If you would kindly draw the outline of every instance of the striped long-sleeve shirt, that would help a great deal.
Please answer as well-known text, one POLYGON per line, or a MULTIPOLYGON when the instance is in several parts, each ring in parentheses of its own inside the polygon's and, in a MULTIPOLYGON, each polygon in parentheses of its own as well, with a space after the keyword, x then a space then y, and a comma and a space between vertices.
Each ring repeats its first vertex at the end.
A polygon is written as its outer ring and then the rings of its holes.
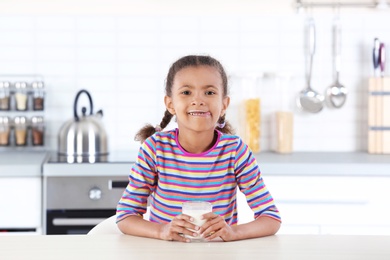
POLYGON ((150 195, 150 221, 160 223, 169 223, 176 215, 181 214, 182 202, 190 200, 200 200, 212 203, 214 213, 221 215, 229 225, 237 225, 237 210, 236 195, 237 187, 243 192, 246 197, 248 204, 254 213, 254 217, 267 216, 280 221, 280 216, 273 199, 263 182, 257 162, 246 144, 237 136, 225 134, 217 131, 218 137, 214 146, 209 150, 200 154, 192 154, 185 151, 178 142, 178 128, 164 132, 159 132, 145 140, 139 151, 137 159, 131 170, 129 177, 129 183, 120 200, 117 207, 117 222, 131 215, 143 215, 146 211, 148 198, 150 195))

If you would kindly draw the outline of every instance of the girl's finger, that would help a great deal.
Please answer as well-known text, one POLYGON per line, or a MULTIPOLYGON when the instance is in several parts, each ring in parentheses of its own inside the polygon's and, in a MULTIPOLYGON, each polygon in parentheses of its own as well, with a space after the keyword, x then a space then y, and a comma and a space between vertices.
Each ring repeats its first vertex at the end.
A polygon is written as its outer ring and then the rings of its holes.
POLYGON ((172 237, 174 241, 186 242, 190 242, 190 239, 186 238, 182 235, 178 233, 173 233, 172 237))
POLYGON ((202 215, 202 219, 213 219, 219 216, 219 215, 212 212, 210 212, 202 215))
POLYGON ((203 236, 205 240, 210 241, 220 236, 221 231, 217 231, 217 232, 212 231, 212 232, 202 234, 202 236, 203 236))

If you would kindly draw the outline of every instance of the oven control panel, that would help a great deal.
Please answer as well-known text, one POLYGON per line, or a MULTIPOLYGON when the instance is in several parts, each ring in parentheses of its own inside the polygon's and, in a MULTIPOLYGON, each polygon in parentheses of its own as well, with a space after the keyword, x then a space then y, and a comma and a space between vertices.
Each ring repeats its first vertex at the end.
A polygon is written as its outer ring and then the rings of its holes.
POLYGON ((128 176, 93 176, 89 177, 85 176, 71 176, 69 177, 46 177, 44 180, 44 186, 46 205, 46 209, 52 210, 56 209, 61 210, 72 209, 115 209, 128 183, 128 176))

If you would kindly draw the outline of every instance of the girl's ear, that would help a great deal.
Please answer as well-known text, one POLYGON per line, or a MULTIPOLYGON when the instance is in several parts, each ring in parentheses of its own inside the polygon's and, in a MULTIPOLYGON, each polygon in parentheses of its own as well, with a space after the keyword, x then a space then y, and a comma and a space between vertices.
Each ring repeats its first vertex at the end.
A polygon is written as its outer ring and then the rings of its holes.
POLYGON ((165 106, 166 104, 166 109, 173 115, 175 115, 175 111, 173 107, 173 105, 172 98, 168 96, 165 96, 164 98, 165 106))
POLYGON ((227 96, 223 98, 223 103, 221 112, 221 116, 225 115, 227 109, 230 103, 230 97, 227 96))

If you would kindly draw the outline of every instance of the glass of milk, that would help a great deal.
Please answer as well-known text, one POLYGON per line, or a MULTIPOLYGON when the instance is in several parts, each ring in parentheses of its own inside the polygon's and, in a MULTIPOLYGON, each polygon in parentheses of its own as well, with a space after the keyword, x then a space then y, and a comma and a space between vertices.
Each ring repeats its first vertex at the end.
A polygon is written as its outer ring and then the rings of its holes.
MULTIPOLYGON (((190 223, 192 223, 200 227, 206 222, 206 219, 201 219, 202 215, 207 213, 212 212, 212 204, 208 202, 204 201, 187 201, 182 203, 182 213, 186 215, 190 216, 195 220, 190 223)), ((200 236, 200 234, 196 237, 185 235, 185 237, 189 238, 192 240, 203 240, 200 236)), ((197 231, 190 229, 190 230, 194 232, 199 233, 199 231, 197 231)))

